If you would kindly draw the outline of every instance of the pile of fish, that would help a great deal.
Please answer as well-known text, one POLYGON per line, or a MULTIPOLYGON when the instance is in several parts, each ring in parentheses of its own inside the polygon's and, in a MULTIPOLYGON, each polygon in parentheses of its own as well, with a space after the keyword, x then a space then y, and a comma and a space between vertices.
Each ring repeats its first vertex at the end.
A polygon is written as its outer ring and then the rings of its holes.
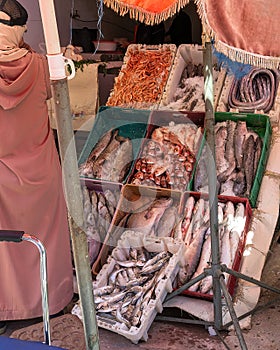
POLYGON ((145 204, 143 201, 143 206, 138 209, 131 212, 125 214, 120 221, 116 227, 112 234, 115 243, 119 239, 124 231, 128 229, 132 231, 142 232, 142 233, 150 236, 163 237, 170 237, 175 226, 178 220, 178 206, 175 204, 173 199, 169 197, 162 197, 155 199, 150 199, 147 195, 145 204))
POLYGON ((119 135, 119 129, 110 130, 101 137, 89 155, 85 163, 81 164, 79 168, 79 174, 83 176, 117 182, 123 182, 129 171, 133 157, 133 152, 132 143, 130 139, 119 135))
MULTIPOLYGON (((175 110, 201 111, 205 111, 204 92, 204 87, 203 64, 195 64, 189 61, 188 63, 183 71, 179 82, 175 92, 171 99, 169 103, 167 103, 161 108, 175 110)), ((216 80, 218 76, 218 72, 214 69, 214 79, 216 80)))
POLYGON ((234 79, 230 88, 228 99, 228 104, 230 108, 238 109, 241 112, 249 112, 254 113, 256 110, 263 111, 266 113, 273 107, 278 85, 279 77, 279 73, 278 71, 261 68, 252 68, 248 74, 239 79, 238 78, 234 79))
POLYGON ((142 151, 135 165, 135 171, 129 183, 137 185, 157 186, 163 188, 170 188, 176 190, 185 190, 190 179, 195 161, 195 156, 201 136, 201 128, 192 123, 184 124, 175 124, 171 122, 169 126, 157 127, 152 133, 150 138, 145 141, 142 151))
POLYGON ((87 236, 89 255, 90 264, 93 264, 97 257, 108 230, 118 203, 117 192, 107 189, 103 192, 99 192, 94 190, 89 190, 85 184, 82 187, 83 200, 84 220, 84 230, 87 236))
MULTIPOLYGON (((252 130, 248 128, 245 121, 237 121, 227 120, 227 121, 216 123, 215 128, 216 157, 217 185, 219 194, 223 195, 245 197, 249 197, 257 170, 262 150, 262 140, 258 134, 252 130)), ((194 179, 194 190, 200 192, 208 192, 207 165, 206 161, 210 161, 207 157, 206 147, 204 147, 200 160, 199 160, 194 179)))
POLYGON ((112 270, 108 275, 107 283, 98 288, 94 288, 94 296, 96 307, 97 319, 111 324, 122 323, 122 328, 141 327, 142 315, 145 315, 145 311, 150 301, 156 298, 155 292, 159 282, 166 278, 166 268, 171 257, 171 253, 164 251, 157 253, 150 252, 143 247, 135 248, 117 248, 117 255, 109 257, 110 261, 109 264, 114 266, 112 270))
MULTIPOLYGON (((179 286, 184 284, 193 278, 201 274, 205 268, 211 267, 211 253, 210 218, 210 209, 208 200, 201 198, 197 200, 193 196, 189 196, 185 203, 184 208, 183 217, 174 233, 174 237, 185 242, 184 266, 179 270, 177 282, 179 286)), ((229 200, 225 202, 218 202, 218 228, 220 243, 220 262, 230 268, 234 268, 234 264, 240 241, 243 237, 246 219, 245 203, 239 202, 236 204, 229 200)), ((194 292, 206 294, 212 294, 212 277, 210 275, 191 286, 188 290, 194 292)), ((228 275, 224 276, 227 282, 228 275)))

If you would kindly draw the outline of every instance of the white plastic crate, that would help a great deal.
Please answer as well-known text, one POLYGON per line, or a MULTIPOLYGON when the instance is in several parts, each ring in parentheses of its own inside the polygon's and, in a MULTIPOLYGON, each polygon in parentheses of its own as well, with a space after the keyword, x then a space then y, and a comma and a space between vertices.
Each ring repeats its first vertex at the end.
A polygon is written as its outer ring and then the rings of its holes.
MULTIPOLYGON (((129 328, 123 323, 110 319, 107 321, 97 315, 98 326, 119 334, 129 339, 136 344, 140 340, 148 341, 148 331, 157 313, 161 313, 163 308, 162 305, 167 294, 173 291, 173 282, 177 274, 182 263, 183 253, 183 246, 182 242, 176 241, 170 237, 156 238, 158 237, 147 236, 140 232, 130 231, 123 232, 123 234, 116 247, 108 258, 107 263, 102 268, 97 276, 96 280, 93 284, 93 290, 108 285, 108 278, 115 266, 116 260, 120 260, 120 256, 123 255, 123 250, 130 248, 137 248, 144 247, 148 252, 155 253, 159 253, 165 251, 170 252, 171 256, 165 268, 165 277, 160 279, 153 293, 154 297, 151 297, 148 303, 142 313, 139 326, 132 326, 129 328)), ((77 315, 77 307, 75 312, 77 315)))
MULTIPOLYGON (((174 97, 177 89, 181 80, 182 75, 185 69, 189 63, 191 63, 198 66, 199 65, 203 66, 203 49, 201 45, 183 44, 179 46, 177 51, 171 71, 164 91, 160 102, 159 109, 188 110, 203 111, 205 110, 204 103, 199 103, 200 108, 196 107, 196 109, 185 109, 184 107, 180 108, 174 101, 174 97)), ((213 69, 214 81, 214 102, 215 106, 216 106, 222 87, 225 76, 224 70, 219 70, 213 69)), ((216 68, 216 60, 213 56, 213 64, 216 68)), ((202 83, 204 80, 203 76, 201 76, 202 83)), ((197 75, 194 79, 198 79, 197 75)), ((203 94, 203 88, 201 92, 203 94)))

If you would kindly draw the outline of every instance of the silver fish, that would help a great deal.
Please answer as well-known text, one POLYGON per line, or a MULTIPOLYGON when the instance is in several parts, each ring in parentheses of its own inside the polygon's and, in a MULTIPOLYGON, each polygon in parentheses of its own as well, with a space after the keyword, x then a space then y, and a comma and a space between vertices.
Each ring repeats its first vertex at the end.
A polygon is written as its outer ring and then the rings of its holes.
POLYGON ((243 143, 244 143, 247 132, 247 128, 246 123, 245 121, 237 121, 237 123, 234 136, 234 147, 236 162, 236 166, 239 170, 240 169, 242 168, 243 160, 243 143))
POLYGON ((131 323, 122 315, 121 310, 122 310, 122 306, 119 306, 116 311, 116 319, 117 321, 126 325, 129 330, 131 326, 131 323))
MULTIPOLYGON (((200 258, 199 263, 195 272, 192 276, 192 279, 198 276, 203 272, 205 268, 210 267, 211 253, 211 241, 210 228, 208 228, 205 234, 205 239, 203 244, 200 258)), ((190 286, 188 290, 194 292, 198 289, 201 282, 202 281, 200 281, 190 286)))
POLYGON ((245 195, 248 197, 250 193, 254 178, 254 156, 255 150, 254 152, 255 144, 253 135, 250 135, 246 140, 244 143, 243 160, 243 165, 245 173, 246 187, 246 191, 245 195))
POLYGON ((165 210, 158 223, 155 230, 158 237, 166 237, 171 236, 173 230, 175 225, 178 219, 178 208, 175 206, 171 206, 165 210))
POLYGON ((156 199, 151 206, 151 207, 141 212, 137 212, 130 215, 127 221, 126 227, 131 229, 138 230, 146 234, 151 234, 153 231, 153 227, 157 224, 167 207, 169 207, 172 203, 172 198, 167 198, 163 197, 165 198, 156 199))
POLYGON ((102 136, 98 141, 91 152, 88 157, 88 161, 93 161, 99 157, 100 155, 108 145, 111 140, 113 134, 112 130, 109 130, 109 131, 102 135, 102 136))

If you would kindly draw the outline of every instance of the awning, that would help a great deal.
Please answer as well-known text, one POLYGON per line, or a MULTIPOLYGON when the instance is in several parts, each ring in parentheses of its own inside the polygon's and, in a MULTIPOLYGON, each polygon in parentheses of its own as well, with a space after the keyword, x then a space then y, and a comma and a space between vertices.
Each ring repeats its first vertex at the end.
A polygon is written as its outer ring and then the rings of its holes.
MULTIPOLYGON (((256 0, 252 1, 244 0, 194 0, 205 30, 207 35, 211 38, 217 51, 222 53, 229 57, 231 60, 266 68, 278 68, 280 64, 280 47, 279 43, 280 37, 280 0, 256 0)), ((163 0, 159 1, 143 0, 104 0, 104 4, 112 9, 121 15, 129 14, 131 18, 147 24, 155 24, 165 20, 175 14, 181 8, 188 4, 190 0, 163 0)))

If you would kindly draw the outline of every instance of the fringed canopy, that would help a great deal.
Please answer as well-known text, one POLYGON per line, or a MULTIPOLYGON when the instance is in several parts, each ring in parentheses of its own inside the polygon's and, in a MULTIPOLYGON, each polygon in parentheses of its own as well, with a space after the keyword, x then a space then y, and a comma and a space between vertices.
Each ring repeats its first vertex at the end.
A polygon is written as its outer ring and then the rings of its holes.
POLYGON ((171 17, 183 7, 187 5, 190 0, 103 0, 105 5, 112 9, 118 13, 122 16, 129 14, 130 18, 131 18, 149 25, 157 24, 168 19, 170 17, 171 17))
MULTIPOLYGON (((212 40, 217 51, 223 53, 232 60, 246 64, 268 68, 279 68, 280 64, 280 0, 193 0, 195 2, 206 33, 212 40)), ((105 5, 111 8, 122 16, 128 13, 131 18, 150 25, 159 23, 171 17, 183 7, 188 4, 191 0, 103 0, 105 5)))
POLYGON ((212 39, 216 50, 224 54, 232 60, 243 63, 266 68, 279 68, 280 62, 280 0, 256 0, 252 1, 244 0, 195 0, 201 20, 206 32, 212 39))

